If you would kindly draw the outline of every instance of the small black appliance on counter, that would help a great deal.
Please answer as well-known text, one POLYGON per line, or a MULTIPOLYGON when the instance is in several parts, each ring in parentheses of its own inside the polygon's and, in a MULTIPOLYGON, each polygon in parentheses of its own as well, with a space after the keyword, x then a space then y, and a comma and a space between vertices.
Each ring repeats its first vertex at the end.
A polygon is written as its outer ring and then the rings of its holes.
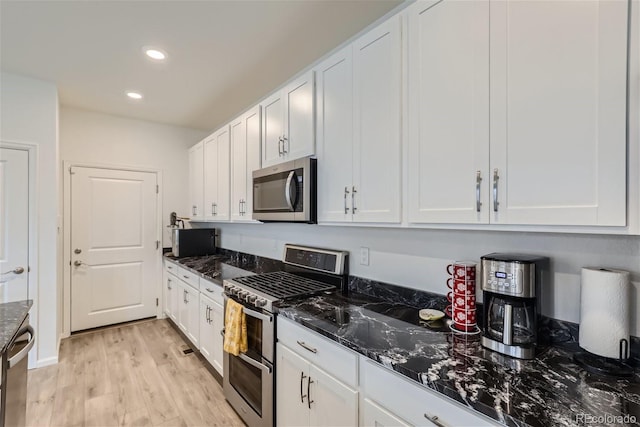
POLYGON ((481 277, 481 284, 483 292, 484 314, 482 345, 487 348, 512 357, 522 359, 531 359, 535 357, 537 349, 540 343, 538 331, 540 324, 542 290, 549 278, 549 258, 543 257, 517 254, 493 253, 481 257, 482 272, 481 277))
POLYGON ((172 252, 175 257, 185 257, 192 256, 213 255, 216 251, 216 247, 217 229, 208 228, 198 229, 188 229, 174 228, 172 231, 172 252))

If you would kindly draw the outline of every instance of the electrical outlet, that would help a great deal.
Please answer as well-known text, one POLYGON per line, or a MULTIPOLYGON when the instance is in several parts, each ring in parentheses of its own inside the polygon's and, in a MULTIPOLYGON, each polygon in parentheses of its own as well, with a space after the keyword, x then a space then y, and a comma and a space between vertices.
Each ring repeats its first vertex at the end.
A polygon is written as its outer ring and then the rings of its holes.
POLYGON ((363 265, 368 266, 369 264, 369 248, 365 247, 361 247, 360 250, 360 264, 363 265))

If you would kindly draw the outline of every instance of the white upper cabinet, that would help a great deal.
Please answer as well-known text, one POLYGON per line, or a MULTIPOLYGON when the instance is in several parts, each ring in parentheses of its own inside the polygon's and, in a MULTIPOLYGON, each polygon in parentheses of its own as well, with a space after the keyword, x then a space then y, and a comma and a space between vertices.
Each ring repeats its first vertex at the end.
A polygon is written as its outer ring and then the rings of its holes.
POLYGON ((415 3, 408 10, 408 72, 409 128, 407 172, 408 176, 408 222, 447 223, 489 223, 489 213, 489 2, 481 0, 469 1, 428 1, 415 3))
POLYGON ((394 16, 355 41, 353 47, 354 89, 354 157, 352 198, 353 204, 351 208, 356 222, 376 222, 397 223, 401 222, 401 97, 402 61, 401 16, 394 16))
POLYGON ((407 9, 409 24, 408 53, 408 92, 409 96, 407 174, 408 222, 413 223, 481 223, 523 225, 626 226, 626 129, 627 1, 449 1, 419 1, 407 9))
POLYGON ((192 220, 202 219, 204 216, 203 203, 204 205, 204 191, 203 187, 204 179, 204 140, 189 149, 189 198, 190 202, 188 207, 188 211, 192 220))
POLYGON ((314 125, 314 76, 313 71, 309 71, 300 77, 292 81, 282 89, 263 101, 261 104, 263 111, 262 136, 262 167, 268 166, 295 159, 315 154, 314 125))
POLYGON ((204 169, 204 212, 206 220, 221 221, 229 220, 230 211, 229 207, 230 175, 230 132, 228 124, 216 132, 210 137, 205 140, 204 149, 205 156, 204 169))
POLYGON ((352 48, 349 46, 316 66, 317 132, 317 172, 318 222, 334 222, 351 221, 351 192, 353 181, 353 83, 352 48))
POLYGON ((401 167, 400 121, 401 101, 401 49, 400 18, 396 16, 363 36, 316 67, 317 82, 318 188, 318 221, 324 222, 400 223, 401 167))
POLYGON ((498 177, 496 188, 497 200, 492 200, 491 222, 515 224, 594 225, 622 226, 626 225, 626 137, 627 1, 516 1, 491 3, 490 61, 491 65, 491 174, 498 177))
POLYGON ((256 106, 232 122, 230 126, 231 144, 231 166, 232 170, 231 183, 231 221, 250 221, 252 217, 252 172, 260 167, 260 137, 261 131, 260 106, 256 106))

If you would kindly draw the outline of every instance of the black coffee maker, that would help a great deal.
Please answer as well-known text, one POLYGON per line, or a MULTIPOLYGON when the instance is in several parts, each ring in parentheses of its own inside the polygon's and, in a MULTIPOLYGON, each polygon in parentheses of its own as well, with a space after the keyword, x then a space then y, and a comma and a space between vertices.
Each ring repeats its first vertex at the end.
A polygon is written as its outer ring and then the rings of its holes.
POLYGON ((538 330, 540 326, 540 306, 543 284, 548 280, 549 270, 549 259, 545 257, 517 254, 493 253, 481 257, 481 284, 483 292, 483 328, 482 346, 512 357, 522 359, 534 359, 539 341, 538 330))

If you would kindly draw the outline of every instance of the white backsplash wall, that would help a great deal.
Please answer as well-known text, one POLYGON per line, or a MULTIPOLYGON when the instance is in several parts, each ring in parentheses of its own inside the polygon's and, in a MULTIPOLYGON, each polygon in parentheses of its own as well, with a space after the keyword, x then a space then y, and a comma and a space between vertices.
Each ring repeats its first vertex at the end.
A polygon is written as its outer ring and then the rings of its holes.
POLYGON ((631 297, 632 325, 632 335, 640 336, 640 236, 617 236, 481 231, 461 231, 396 228, 347 227, 300 224, 228 224, 216 223, 208 226, 221 228, 220 247, 281 260, 284 243, 294 243, 350 251, 350 274, 406 287, 444 294, 448 291, 445 284, 447 276, 445 268, 452 260, 472 260, 479 262, 480 256, 493 252, 515 252, 548 256, 551 260, 552 280, 543 302, 543 313, 551 317, 578 323, 580 307, 580 281, 581 267, 590 266, 617 268, 630 271, 633 284, 631 297), (360 265, 360 247, 369 248, 369 266, 360 265))

